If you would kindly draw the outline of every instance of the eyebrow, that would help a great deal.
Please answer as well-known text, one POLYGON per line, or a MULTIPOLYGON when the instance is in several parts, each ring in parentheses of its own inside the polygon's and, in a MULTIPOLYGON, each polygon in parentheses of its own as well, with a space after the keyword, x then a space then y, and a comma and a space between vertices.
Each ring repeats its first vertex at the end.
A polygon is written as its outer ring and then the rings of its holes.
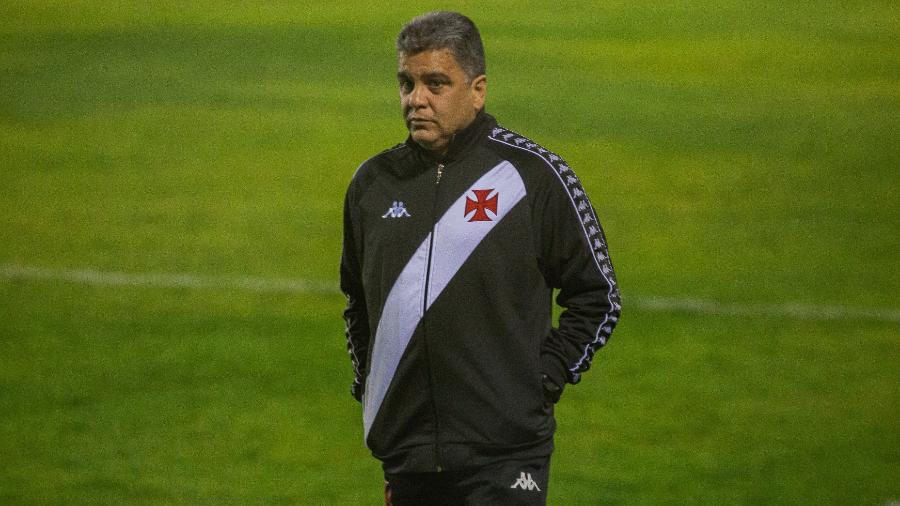
MULTIPOLYGON (((448 74, 441 72, 426 72, 421 76, 422 80, 435 79, 439 80, 452 81, 452 80, 448 74)), ((406 71, 401 71, 396 74, 398 79, 411 79, 411 75, 406 71)))

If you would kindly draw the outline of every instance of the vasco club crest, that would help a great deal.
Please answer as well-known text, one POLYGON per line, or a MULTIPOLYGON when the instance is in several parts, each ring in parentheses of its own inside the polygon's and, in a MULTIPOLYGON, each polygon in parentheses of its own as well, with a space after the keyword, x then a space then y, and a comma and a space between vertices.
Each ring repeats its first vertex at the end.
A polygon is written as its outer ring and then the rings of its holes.
POLYGON ((475 200, 467 195, 466 198, 464 217, 468 217, 474 210, 474 212, 468 220, 469 222, 482 221, 494 221, 487 213, 488 210, 495 218, 497 215, 497 210, 499 195, 499 191, 489 198, 487 197, 496 190, 492 188, 490 189, 476 189, 471 191, 475 196, 475 200))

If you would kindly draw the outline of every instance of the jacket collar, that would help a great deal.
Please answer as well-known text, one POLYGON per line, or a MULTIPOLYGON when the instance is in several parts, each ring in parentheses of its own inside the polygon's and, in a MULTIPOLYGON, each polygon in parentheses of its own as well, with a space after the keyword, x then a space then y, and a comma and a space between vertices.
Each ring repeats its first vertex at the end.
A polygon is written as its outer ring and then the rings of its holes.
MULTIPOLYGON (((456 133, 451 140, 447 152, 439 162, 446 163, 453 161, 468 150, 469 147, 474 144, 481 135, 483 131, 496 123, 493 117, 485 112, 483 107, 470 124, 456 133)), ((429 161, 426 151, 414 141, 411 136, 406 139, 406 145, 412 149, 420 163, 425 163, 429 161)))

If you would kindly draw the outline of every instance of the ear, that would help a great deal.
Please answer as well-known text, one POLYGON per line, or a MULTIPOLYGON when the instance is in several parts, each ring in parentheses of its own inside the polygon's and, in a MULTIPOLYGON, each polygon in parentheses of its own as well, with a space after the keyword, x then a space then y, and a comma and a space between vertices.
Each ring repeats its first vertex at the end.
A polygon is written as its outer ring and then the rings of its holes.
POLYGON ((471 84, 471 88, 473 95, 473 105, 476 111, 481 109, 484 105, 486 99, 487 85, 487 76, 482 74, 474 79, 471 84))

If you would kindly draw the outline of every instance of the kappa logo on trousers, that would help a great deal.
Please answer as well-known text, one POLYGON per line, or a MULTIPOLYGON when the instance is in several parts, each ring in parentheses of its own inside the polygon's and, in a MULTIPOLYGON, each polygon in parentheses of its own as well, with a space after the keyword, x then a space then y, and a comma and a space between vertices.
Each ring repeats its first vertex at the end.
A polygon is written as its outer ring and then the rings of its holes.
POLYGON ((519 477, 516 481, 510 488, 514 489, 517 488, 521 488, 522 490, 533 491, 541 491, 538 485, 532 478, 530 473, 521 472, 519 477))

